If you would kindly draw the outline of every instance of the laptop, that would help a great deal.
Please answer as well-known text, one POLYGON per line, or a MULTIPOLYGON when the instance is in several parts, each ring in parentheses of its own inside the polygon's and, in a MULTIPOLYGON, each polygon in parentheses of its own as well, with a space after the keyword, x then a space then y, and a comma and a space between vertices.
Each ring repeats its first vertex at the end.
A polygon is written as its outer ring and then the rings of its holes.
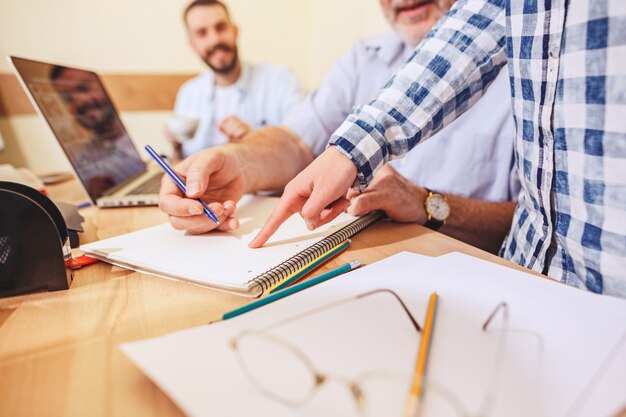
POLYGON ((149 167, 144 163, 126 130, 99 76, 96 72, 10 56, 9 60, 15 70, 17 76, 38 113, 43 117, 62 148, 81 184, 93 203, 101 207, 157 205, 162 172, 156 165, 149 167))

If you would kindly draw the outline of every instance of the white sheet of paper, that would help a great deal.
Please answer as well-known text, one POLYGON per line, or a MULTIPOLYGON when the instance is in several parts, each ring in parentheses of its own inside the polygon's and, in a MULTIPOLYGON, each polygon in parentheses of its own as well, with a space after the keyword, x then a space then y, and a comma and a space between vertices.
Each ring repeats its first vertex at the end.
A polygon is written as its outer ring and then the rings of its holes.
MULTIPOLYGON (((429 259, 415 254, 402 253, 230 320, 122 346, 123 351, 190 416, 277 416, 310 415, 341 416, 358 415, 354 402, 345 385, 331 379, 319 389, 310 402, 298 407, 281 404, 262 394, 246 375, 228 342, 246 329, 259 329, 276 322, 374 289, 387 288, 397 292, 419 322, 423 322, 429 295, 436 290, 440 298, 429 363, 423 416, 447 416, 448 398, 454 396, 467 414, 476 415, 487 394, 493 394, 491 416, 611 416, 625 401, 626 373, 613 370, 625 364, 626 348, 620 347, 626 333, 626 300, 596 295, 457 253, 429 259), (502 319, 494 320, 492 331, 483 332, 481 326, 494 307, 503 300, 509 310, 508 330, 501 334, 502 319), (505 353, 499 362, 495 360, 502 334, 506 335, 505 353), (489 388, 493 369, 500 369, 496 388, 489 388), (595 390, 584 390, 593 378, 595 390), (439 396, 442 387, 451 394, 439 396)), ((361 381, 359 375, 380 369, 404 375, 406 391, 390 387, 370 395, 376 403, 382 404, 386 415, 400 415, 417 353, 419 337, 390 297, 376 295, 311 314, 269 331, 273 335, 287 340, 307 355, 317 369, 361 381)), ((290 367, 280 363, 286 356, 271 348, 258 350, 258 360, 268 365, 270 382, 290 367)))
POLYGON ((246 196, 239 202, 236 215, 240 222, 240 228, 233 232, 214 232, 203 235, 191 235, 181 231, 174 230, 169 224, 170 223, 80 246, 86 253, 94 250, 107 253, 110 260, 132 265, 142 269, 158 270, 166 275, 176 276, 202 284, 217 284, 237 289, 244 289, 248 281, 279 264, 356 219, 344 213, 330 223, 314 231, 309 231, 300 217, 296 215, 287 220, 284 224, 262 249, 250 249, 247 245, 257 233, 277 203, 278 198, 251 196, 246 196))

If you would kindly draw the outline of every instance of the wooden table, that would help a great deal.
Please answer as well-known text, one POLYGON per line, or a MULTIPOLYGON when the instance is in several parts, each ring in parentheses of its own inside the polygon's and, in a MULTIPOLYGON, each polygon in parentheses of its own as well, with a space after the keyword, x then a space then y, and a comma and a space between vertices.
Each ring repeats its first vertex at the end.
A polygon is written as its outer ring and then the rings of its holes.
MULTIPOLYGON (((0 416, 14 417, 23 416, 182 416, 181 410, 117 349, 119 344, 160 335, 206 323, 219 317, 224 312, 247 303, 249 299, 186 283, 167 280, 126 270, 102 262, 77 271, 70 290, 35 294, 0 299, 0 416)), ((321 271, 334 268, 355 258, 371 263, 403 250, 429 255, 438 255, 458 251, 501 264, 521 268, 488 253, 417 225, 380 222, 355 237, 349 250, 324 265, 321 271)), ((83 210, 85 233, 80 237, 83 243, 105 238, 165 222, 167 217, 156 208, 100 209, 92 207, 83 210)), ((84 196, 73 181, 51 188, 51 197, 72 202, 85 201, 84 196)))

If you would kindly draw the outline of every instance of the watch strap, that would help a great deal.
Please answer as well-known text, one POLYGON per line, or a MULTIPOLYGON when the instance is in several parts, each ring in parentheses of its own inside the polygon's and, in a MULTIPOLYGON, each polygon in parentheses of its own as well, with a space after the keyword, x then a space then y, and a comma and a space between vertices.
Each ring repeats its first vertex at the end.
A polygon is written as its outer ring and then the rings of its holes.
POLYGON ((445 223, 442 221, 437 220, 433 218, 429 218, 424 225, 426 227, 432 230, 436 230, 435 231, 441 228, 445 223))

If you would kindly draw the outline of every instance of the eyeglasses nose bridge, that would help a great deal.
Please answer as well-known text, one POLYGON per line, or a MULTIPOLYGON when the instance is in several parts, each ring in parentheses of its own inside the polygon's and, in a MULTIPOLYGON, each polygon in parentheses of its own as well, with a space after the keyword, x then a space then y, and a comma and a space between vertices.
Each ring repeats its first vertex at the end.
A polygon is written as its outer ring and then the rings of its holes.
POLYGON ((327 377, 324 375, 319 373, 315 373, 315 385, 316 387, 320 387, 322 385, 327 381, 327 377))

